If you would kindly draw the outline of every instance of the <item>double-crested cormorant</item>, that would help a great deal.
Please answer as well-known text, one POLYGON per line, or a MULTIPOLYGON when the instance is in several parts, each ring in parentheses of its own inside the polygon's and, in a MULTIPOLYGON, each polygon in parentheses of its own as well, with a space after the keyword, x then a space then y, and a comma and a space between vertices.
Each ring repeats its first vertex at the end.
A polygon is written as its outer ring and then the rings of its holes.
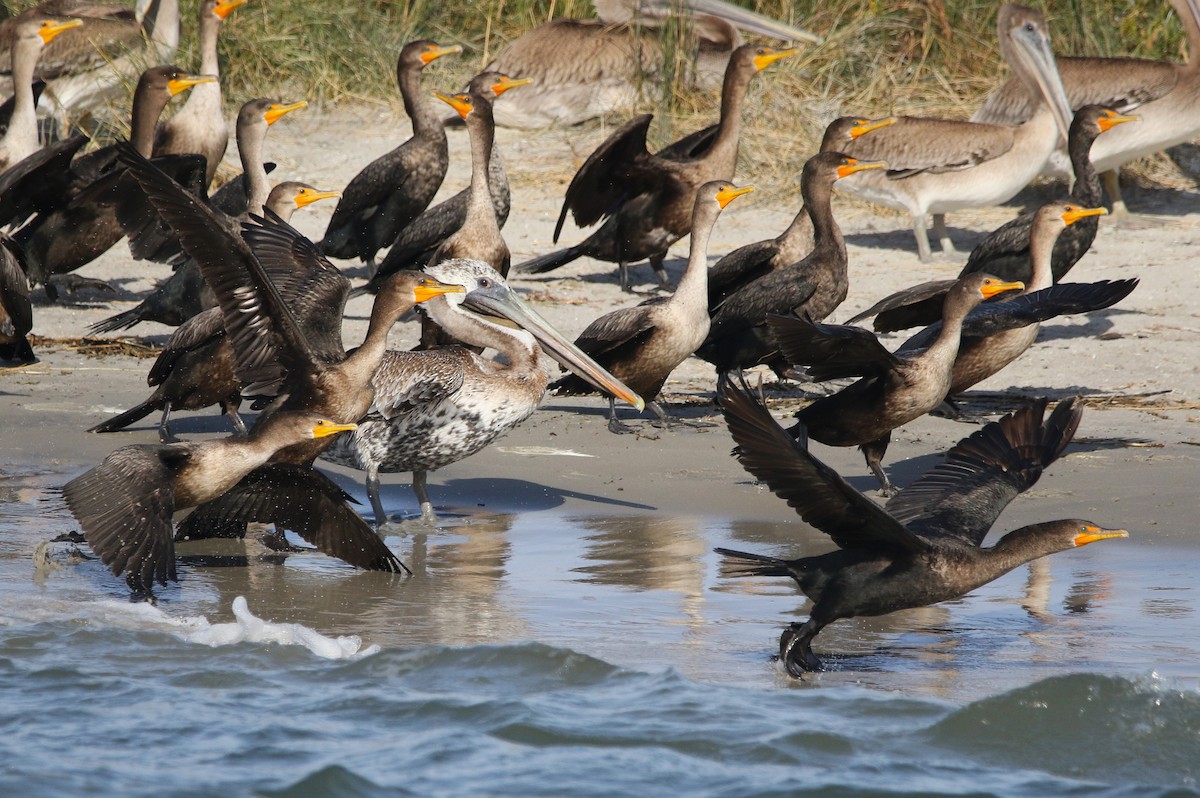
POLYGON ((933 343, 908 356, 888 352, 871 332, 856 327, 820 324, 798 317, 771 316, 768 320, 782 355, 792 364, 808 366, 808 375, 817 380, 856 376, 861 378, 835 394, 820 398, 798 412, 795 432, 831 446, 858 446, 885 494, 894 490, 880 464, 893 430, 929 412, 941 403, 950 387, 952 370, 966 315, 983 300, 1005 291, 1024 288, 1021 283, 1003 282, 986 275, 970 275, 958 281, 945 297, 942 324, 933 343))
POLYGON ((910 212, 921 260, 932 257, 924 215, 933 213, 935 230, 946 253, 954 250, 944 226, 944 214, 949 211, 995 205, 1010 199, 1036 177, 1060 141, 1067 137, 1071 114, 1059 79, 1042 12, 1007 2, 1000 10, 997 21, 999 45, 1006 60, 1040 101, 1037 113, 1021 126, 995 125, 900 116, 894 124, 845 145, 844 152, 857 158, 887 161, 889 171, 868 176, 845 186, 846 190, 874 202, 910 212))
MULTIPOLYGON (((1117 169, 1132 160, 1190 140, 1200 131, 1200 3, 1195 0, 1168 0, 1174 8, 1186 35, 1189 60, 1183 64, 1122 57, 1115 58, 1059 56, 1057 61, 1068 101, 1074 110, 1093 103, 1127 113, 1136 109, 1144 124, 1121 129, 1103 137, 1092 149, 1091 159, 1097 171, 1104 173, 1105 185, 1116 213, 1122 215, 1126 212, 1119 190, 1117 169)), ((971 121, 1019 125, 1033 113, 1028 91, 1012 78, 990 95, 971 121)), ((1066 158, 1055 157, 1047 165, 1047 171, 1066 174, 1066 158)))
MULTIPOLYGON (((1068 139, 1068 149, 1075 181, 1068 199, 1073 204, 1087 208, 1099 207, 1103 198, 1098 177, 1089 155, 1098 136, 1118 125, 1139 120, 1137 116, 1122 115, 1097 105, 1089 105, 1079 109, 1073 119, 1068 139)), ((1005 279, 1028 280, 1030 272, 1030 229, 1033 223, 1032 215, 1022 215, 995 230, 974 248, 960 276, 974 272, 985 272, 1005 279)), ((1090 249, 1098 230, 1098 217, 1088 217, 1070 226, 1055 242, 1051 263, 1053 281, 1058 282, 1090 249)))
POLYGON ((13 107, 6 130, 0 140, 0 174, 38 150, 39 142, 33 81, 38 58, 48 44, 65 31, 83 25, 79 19, 61 20, 33 17, 22 21, 15 26, 11 55, 13 82, 13 107))
MULTIPOLYGON (((31 284, 45 284, 51 275, 67 273, 88 263, 109 249, 123 234, 114 212, 118 193, 113 190, 122 176, 120 170, 114 168, 116 147, 108 146, 76 158, 69 165, 70 176, 68 188, 54 208, 40 213, 13 236, 25 253, 31 284)), ((130 141, 138 151, 147 157, 151 154, 157 120, 169 100, 180 92, 215 79, 208 76, 188 74, 173 64, 149 68, 142 74, 134 94, 130 141)), ((52 175, 46 175, 47 180, 59 179, 52 175)))
POLYGON ((805 209, 814 231, 814 247, 806 257, 748 283, 712 307, 711 325, 707 337, 695 354, 714 365, 720 374, 733 369, 751 367, 767 359, 774 361, 775 347, 765 326, 768 314, 804 313, 813 320, 823 319, 845 299, 848 291, 847 255, 844 240, 831 212, 832 187, 835 182, 858 172, 884 167, 881 162, 863 163, 835 151, 816 154, 806 162, 802 172, 801 189, 805 209))
MULTIPOLYGON (((467 217, 471 191, 469 186, 445 201, 427 209, 402 229, 367 286, 367 290, 373 292, 392 274, 401 269, 423 267, 447 238, 463 227, 467 217)), ((502 229, 507 220, 511 206, 509 185, 499 150, 495 145, 493 128, 491 154, 487 167, 487 185, 498 226, 502 229)), ((511 89, 526 85, 532 81, 528 78, 516 79, 497 72, 484 72, 475 76, 469 83, 466 93, 483 97, 494 105, 495 99, 511 89)))
POLYGON ((0 359, 25 363, 33 362, 36 358, 26 337, 32 328, 32 311, 28 281, 19 260, 20 251, 7 236, 0 235, 0 359))
POLYGON ((1070 519, 1034 524, 1009 532, 990 548, 982 548, 984 538, 1010 500, 1036 483, 1044 469, 1062 453, 1076 431, 1083 409, 1072 400, 1060 402, 1045 420, 1046 400, 1040 400, 977 431, 948 451, 946 459, 882 507, 864 496, 784 431, 759 402, 727 381, 719 388, 720 401, 742 466, 792 506, 804 521, 830 536, 838 551, 790 560, 720 548, 715 551, 735 561, 736 576, 790 576, 813 602, 807 622, 792 624, 780 638, 780 658, 789 675, 799 678, 804 671, 822 670, 822 663, 811 651, 812 640, 826 626, 842 617, 873 616, 958 598, 1033 559, 1101 540, 1128 536, 1125 530, 1105 529, 1085 520, 1070 519))
POLYGON ((765 67, 796 52, 744 45, 736 50, 728 63, 723 88, 719 125, 689 136, 653 156, 646 148, 646 136, 653 115, 639 115, 616 131, 590 155, 569 184, 553 238, 556 243, 568 211, 580 227, 604 220, 602 226, 577 245, 531 259, 517 266, 520 271, 539 273, 550 271, 583 256, 618 263, 622 290, 629 290, 628 265, 648 257, 662 287, 669 283, 663 262, 669 246, 689 233, 696 189, 712 180, 731 181, 736 167, 744 100, 751 78, 765 67))
POLYGON ((592 382, 596 387, 642 409, 642 400, 558 333, 518 298, 494 269, 479 261, 449 260, 425 269, 440 281, 463 285, 467 294, 450 294, 423 304, 422 309, 455 338, 467 344, 494 349, 503 360, 488 360, 462 346, 414 352, 388 351, 374 377, 375 401, 371 414, 360 421, 354 437, 337 442, 320 456, 325 460, 367 471, 366 484, 378 526, 387 519, 379 494, 379 473, 413 472, 413 488, 419 500, 423 518, 431 522, 436 518, 426 489, 427 473, 476 453, 532 414, 543 400, 551 374, 542 348, 562 365, 592 382), (518 330, 466 311, 463 307, 516 323, 518 330))
MULTIPOLYGON (((91 326, 90 332, 101 333, 130 328, 143 321, 155 321, 171 326, 177 326, 216 304, 194 261, 183 252, 176 234, 142 195, 140 188, 133 183, 117 205, 118 218, 129 240, 130 252, 134 258, 173 264, 175 271, 134 308, 104 319, 91 326)), ((238 147, 243 173, 238 179, 244 191, 239 211, 232 213, 221 207, 215 194, 207 199, 215 214, 233 235, 240 235, 240 223, 267 207, 288 221, 295 210, 322 199, 339 196, 337 192, 311 190, 300 192, 295 183, 279 184, 285 188, 271 188, 263 157, 263 146, 268 129, 287 114, 307 107, 307 101, 281 103, 274 99, 259 98, 245 102, 239 111, 236 128, 238 147)), ((204 186, 194 180, 187 188, 202 197, 204 186)), ((191 178, 202 179, 194 170, 191 178)))
MULTIPOLYGON (((693 353, 705 339, 709 328, 707 305, 707 251, 710 234, 721 211, 738 196, 753 191, 752 187, 739 188, 721 181, 712 181, 700 187, 696 195, 688 263, 674 294, 665 298, 653 298, 636 306, 609 312, 589 324, 574 343, 645 400, 648 408, 665 421, 669 417, 655 401, 671 372, 693 353)), ((574 375, 567 375, 554 383, 550 389, 558 395, 591 394, 597 392, 592 384, 574 375)), ((629 430, 616 419, 615 397, 609 396, 609 428, 616 433, 629 430)))
POLYGON ((405 109, 413 125, 413 136, 393 150, 371 162, 350 181, 330 221, 320 247, 324 255, 346 259, 357 258, 367 262, 369 271, 374 271, 374 258, 378 250, 388 246, 402 229, 429 205, 444 179, 449 163, 448 146, 443 119, 420 89, 420 75, 426 66, 442 56, 462 52, 461 46, 443 46, 431 41, 419 40, 404 45, 398 58, 397 78, 405 109))
MULTIPOLYGON (((354 430, 354 423, 335 423, 312 413, 284 412, 258 423, 247 437, 237 436, 201 442, 131 445, 115 450, 99 465, 63 486, 62 495, 94 552, 119 577, 123 572, 132 591, 150 593, 154 584, 176 579, 172 517, 175 512, 218 498, 283 448, 307 440, 323 440, 338 432, 354 430)), ((304 484, 281 485, 271 498, 279 518, 306 517, 309 523, 293 523, 292 528, 327 553, 362 568, 399 572, 405 567, 373 532, 342 502, 340 513, 328 496, 306 490, 304 484)))
MULTIPOLYGON (((216 81, 196 87, 190 94, 183 107, 158 128, 153 153, 157 155, 196 153, 204 156, 206 162, 204 184, 206 189, 212 182, 218 166, 227 149, 229 132, 224 113, 220 83, 216 81)), ((223 22, 236 8, 244 4, 247 0, 202 0, 199 9, 199 45, 201 61, 200 73, 219 77, 218 38, 223 22)))
MULTIPOLYGON (((162 412, 159 428, 160 441, 173 441, 168 425, 171 412, 178 410, 198 410, 219 404, 238 432, 246 431, 238 412, 242 384, 235 373, 235 358, 224 327, 224 320, 219 308, 213 307, 184 321, 167 341, 148 373, 147 384, 154 389, 146 400, 132 408, 91 428, 89 432, 105 433, 118 431, 156 411, 162 412)), ((293 210, 324 198, 336 196, 337 192, 321 192, 303 183, 289 181, 278 185, 272 191, 265 207, 285 221, 289 220, 293 210)), ((191 260, 188 270, 197 282, 189 288, 194 292, 212 293, 191 260)), ((183 297, 170 297, 161 287, 157 293, 165 299, 177 300, 183 297)), ((186 283, 167 281, 177 289, 185 287, 186 283)))
POLYGON ((129 82, 149 65, 170 63, 179 41, 180 19, 178 0, 139 0, 135 12, 130 14, 129 9, 92 3, 52 0, 26 12, 35 16, 75 16, 85 19, 85 26, 58 40, 42 62, 39 70, 47 85, 38 106, 55 116, 62 130, 68 117, 83 115, 121 97, 129 82))
MULTIPOLYGON (((778 237, 745 245, 726 254, 710 267, 708 277, 710 310, 715 310, 721 301, 741 288, 771 272, 797 263, 812 251, 814 243, 814 231, 810 216, 802 205, 789 226, 778 237)), ((868 120, 851 117, 841 117, 828 125, 819 152, 841 152, 843 144, 894 122, 894 118, 868 120)))
POLYGON ((510 43, 485 69, 536 79, 536 87, 522 96, 510 96, 497 104, 496 119, 503 126, 528 128, 575 124, 604 114, 625 111, 656 91, 665 64, 660 35, 655 30, 676 13, 687 17, 680 22, 693 37, 695 64, 692 76, 698 84, 717 84, 734 50, 743 44, 739 30, 785 41, 821 42, 815 35, 720 0, 637 0, 594 0, 598 20, 556 19, 534 28, 510 43))

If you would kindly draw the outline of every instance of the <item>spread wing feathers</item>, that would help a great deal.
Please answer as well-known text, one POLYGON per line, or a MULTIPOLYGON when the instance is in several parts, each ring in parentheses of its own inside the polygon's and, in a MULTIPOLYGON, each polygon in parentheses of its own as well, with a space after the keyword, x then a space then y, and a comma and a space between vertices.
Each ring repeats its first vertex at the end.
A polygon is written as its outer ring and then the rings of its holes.
POLYGON ((317 361, 295 319, 246 243, 227 229, 207 205, 172 181, 127 144, 120 144, 121 158, 159 212, 176 232, 185 251, 194 259, 217 298, 236 357, 236 374, 243 384, 269 383, 281 379, 283 370, 298 377, 312 374, 317 361))
POLYGON ((1072 398, 1059 403, 1043 424, 1047 400, 1040 399, 1016 412, 989 424, 962 440, 947 452, 945 461, 927 472, 887 503, 885 510, 912 530, 926 537, 952 537, 979 547, 998 517, 1012 499, 1035 484, 1047 466, 1059 457, 1078 429, 1083 407, 1072 398))
POLYGON ((1006 153, 1013 145, 1016 128, 1004 125, 984 125, 959 121, 902 116, 896 123, 855 140, 842 148, 846 154, 862 160, 884 160, 888 163, 887 175, 892 178, 902 178, 923 172, 942 173, 970 168, 1006 153))
MULTIPOLYGON (((1095 104, 1126 113, 1145 103, 1163 96, 1173 89, 1179 79, 1176 64, 1132 58, 1058 57, 1056 61, 1072 109, 1078 109, 1086 105, 1095 104)), ((985 102, 971 117, 972 122, 1016 125, 1027 121, 1037 109, 1038 102, 1016 77, 1011 77, 998 89, 989 95, 985 102)))
POLYGON ((568 211, 572 213, 575 223, 581 227, 590 226, 609 214, 626 197, 638 192, 638 187, 630 182, 633 166, 652 157, 647 148, 646 138, 653 114, 641 114, 621 126, 592 153, 576 173, 568 187, 552 241, 557 242, 568 211))
POLYGON ((610 352, 637 338, 644 337, 655 329, 653 305, 638 304, 638 306, 622 308, 606 314, 590 323, 576 340, 575 345, 584 352, 593 357, 610 352))
POLYGON ((162 351, 151 367, 147 379, 148 385, 152 387, 161 383, 167 376, 180 356, 225 335, 224 322, 220 308, 211 308, 192 317, 176 328, 165 343, 162 351))
POLYGON ((172 530, 174 503, 172 480, 177 469, 186 463, 191 452, 185 447, 165 447, 136 445, 124 447, 113 452, 99 465, 65 485, 62 492, 67 505, 80 524, 87 542, 105 565, 116 575, 127 574, 131 581, 148 588, 155 580, 161 584, 177 579, 172 530))
POLYGON ((734 452, 744 468, 795 509, 803 520, 828 535, 841 548, 886 545, 913 552, 927 551, 930 547, 927 542, 914 534, 877 504, 856 490, 833 470, 815 458, 777 423, 764 406, 723 376, 718 387, 719 402, 732 436, 738 445, 734 452))
POLYGON ((74 179, 71 165, 76 153, 89 141, 84 135, 76 135, 43 148, 5 170, 0 178, 0 225, 15 227, 19 226, 35 213, 51 210, 59 205, 74 179))
MULTIPOLYGON (((1007 330, 1042 322, 1057 316, 1094 311, 1109 307, 1127 296, 1138 284, 1137 278, 1089 283, 1064 283, 1002 302, 985 302, 970 311, 963 323, 962 336, 964 340, 986 337, 1007 330)), ((933 342, 941 328, 941 321, 913 335, 897 351, 898 355, 926 349, 933 342)))
POLYGON ((915 326, 924 326, 938 321, 941 317, 946 292, 958 281, 954 280, 937 280, 923 283, 892 294, 879 301, 866 310, 849 319, 846 323, 852 325, 868 318, 875 317, 873 328, 878 332, 890 332, 915 326))
POLYGON ((804 318, 772 315, 766 319, 772 335, 784 357, 793 365, 808 367, 807 372, 814 380, 821 381, 845 377, 876 376, 898 367, 902 361, 886 349, 871 332, 852 326, 816 323, 804 318))
MULTIPOLYGON (((180 246, 171 226, 161 217, 133 177, 124 173, 119 177, 116 211, 118 221, 129 240, 130 253, 134 259, 170 263, 180 256, 180 246)), ((155 157, 150 161, 193 195, 203 200, 206 196, 206 162, 204 156, 192 154, 155 157)))
POLYGON ((712 315, 709 340, 714 340, 727 334, 730 330, 737 332, 747 327, 763 324, 769 314, 786 314, 798 312, 817 290, 817 283, 805 274, 806 265, 803 261, 793 266, 773 271, 732 293, 717 306, 712 315))
POLYGON ((671 160, 684 161, 700 158, 708 151, 716 137, 719 130, 719 124, 714 124, 683 137, 655 153, 657 157, 671 160))
POLYGON ((972 250, 966 264, 959 275, 960 279, 970 274, 985 272, 1003 280, 1018 279, 1027 280, 1031 267, 1026 262, 1023 276, 998 273, 989 267, 998 259, 1007 257, 1029 259, 1033 214, 1023 214, 1006 223, 992 232, 972 250))
POLYGON ((350 281, 322 255, 318 246, 272 211, 266 208, 262 217, 251 214, 250 221, 242 223, 242 235, 264 270, 283 298, 290 303, 303 298, 305 307, 310 309, 304 315, 306 338, 314 355, 324 362, 339 362, 345 358, 345 348, 341 333, 341 325, 344 309, 350 290, 350 281))
POLYGON ((0 234, 0 304, 9 317, 14 331, 21 336, 32 330, 33 322, 29 283, 21 262, 22 256, 19 246, 7 236, 0 234))
POLYGON ((200 528, 229 521, 271 523, 293 531, 322 552, 360 568, 397 573, 409 570, 388 548, 380 538, 347 503, 351 498, 325 475, 307 466, 274 462, 252 471, 227 493, 197 509, 180 524, 180 537, 201 537, 200 528))
POLYGON ((399 417, 417 407, 436 403, 458 392, 463 384, 466 369, 473 358, 473 353, 461 347, 448 347, 439 349, 414 352, 388 350, 371 381, 375 391, 374 410, 387 419, 399 417))

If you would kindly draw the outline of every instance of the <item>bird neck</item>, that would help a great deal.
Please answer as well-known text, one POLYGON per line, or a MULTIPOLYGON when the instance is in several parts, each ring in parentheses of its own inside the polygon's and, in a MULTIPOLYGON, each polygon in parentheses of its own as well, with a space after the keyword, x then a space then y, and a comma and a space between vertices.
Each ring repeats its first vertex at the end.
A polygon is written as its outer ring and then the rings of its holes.
POLYGON ((440 130, 444 136, 444 125, 441 118, 421 91, 421 68, 406 66, 398 71, 397 80, 405 111, 413 124, 413 136, 433 134, 440 130))
POLYGON ((494 149, 494 126, 481 117, 476 123, 467 125, 470 141, 472 171, 468 193, 468 201, 466 219, 475 225, 490 223, 499 233, 499 228, 489 186, 489 172, 494 149))
POLYGON ((35 98, 32 85, 37 62, 41 49, 36 42, 23 39, 12 50, 12 82, 14 94, 14 104, 4 141, 9 152, 9 166, 38 150, 38 139, 35 98))
POLYGON ((813 229, 813 251, 840 253, 843 260, 846 258, 845 245, 841 232, 832 215, 832 183, 816 178, 805 180, 802 186, 802 196, 807 213, 813 229))
POLYGON ((729 175, 720 176, 732 180, 732 172, 736 165, 742 119, 741 114, 750 79, 754 74, 733 68, 732 61, 731 66, 726 72, 724 79, 718 128, 712 146, 704 158, 709 160, 719 158, 729 159, 731 166, 729 175))
POLYGON ((1038 225, 1036 219, 1031 232, 1030 254, 1031 268, 1030 278, 1021 294, 1027 294, 1050 287, 1053 283, 1052 260, 1053 250, 1058 237, 1063 229, 1044 225, 1038 225))
POLYGON ((263 149, 267 128, 265 123, 256 122, 240 125, 237 131, 237 140, 240 160, 242 166, 248 199, 247 211, 260 215, 270 195, 270 185, 263 158, 263 149))
POLYGON ((993 547, 981 550, 985 560, 991 568, 995 569, 993 578, 1031 561, 1064 550, 1060 537, 1050 533, 1050 529, 1056 526, 1058 522, 1050 522, 1022 527, 1003 536, 993 547))
POLYGON ((922 356, 927 360, 944 364, 948 370, 951 367, 960 347, 963 323, 967 314, 974 305, 964 301, 953 291, 944 299, 942 326, 936 338, 922 356))
MULTIPOLYGON (((218 42, 219 33, 222 22, 215 14, 202 12, 199 24, 200 70, 201 74, 219 75, 218 42)), ((210 85, 215 87, 220 84, 203 84, 192 89, 191 96, 195 96, 195 92, 210 85)))
POLYGON ((707 307, 708 285, 708 273, 707 252, 712 230, 719 212, 714 206, 702 208, 696 215, 691 233, 688 261, 671 301, 677 301, 685 304, 707 307))
POLYGON ((1090 159, 1090 149, 1097 136, 1081 132, 1069 140, 1069 155, 1075 180, 1070 196, 1078 203, 1088 207, 1097 207, 1102 200, 1101 186, 1097 173, 1090 159))
POLYGON ((132 105, 130 142, 144 158, 151 158, 158 120, 168 101, 168 95, 159 88, 146 85, 140 85, 134 96, 132 105))
POLYGON ((503 327, 448 302, 444 296, 438 296, 421 304, 421 308, 449 335, 468 345, 494 349, 507 359, 512 368, 531 364, 536 366, 540 349, 532 335, 522 330, 503 327))
POLYGON ((385 290, 378 294, 372 307, 367 332, 361 345, 345 358, 340 367, 341 371, 350 373, 356 378, 361 378, 361 384, 368 384, 372 376, 379 367, 387 349, 387 340, 390 331, 401 315, 410 308, 403 303, 399 303, 385 290))

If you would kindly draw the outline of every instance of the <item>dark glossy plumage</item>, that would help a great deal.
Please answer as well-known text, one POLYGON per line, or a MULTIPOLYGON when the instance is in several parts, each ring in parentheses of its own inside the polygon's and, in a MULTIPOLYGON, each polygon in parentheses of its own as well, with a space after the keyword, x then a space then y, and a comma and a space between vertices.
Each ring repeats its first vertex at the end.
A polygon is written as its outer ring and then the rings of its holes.
POLYGON ((962 279, 947 295, 944 303, 943 320, 932 343, 918 351, 893 353, 886 350, 872 333, 857 327, 821 324, 797 317, 771 316, 768 321, 781 355, 792 365, 808 366, 807 373, 814 381, 856 376, 860 379, 834 394, 820 398, 798 412, 796 431, 831 446, 858 446, 885 493, 893 490, 881 464, 892 430, 934 409, 942 402, 950 385, 952 370, 965 317, 980 301, 1001 291, 1022 288, 1020 283, 1004 283, 983 275, 972 275, 962 279))
POLYGON ((793 53, 748 45, 738 48, 730 59, 723 83, 721 113, 719 125, 688 137, 653 156, 647 148, 646 139, 652 115, 637 116, 615 132, 589 156, 568 187, 554 236, 556 243, 568 211, 578 226, 589 226, 603 220, 603 224, 580 244, 526 261, 517 267, 522 271, 540 273, 551 271, 583 255, 619 264, 621 288, 629 290, 628 266, 648 257, 662 286, 668 283, 663 263, 668 247, 690 231, 692 209, 698 187, 712 180, 731 180, 736 167, 742 110, 751 78, 770 63, 793 53))
POLYGON ((845 299, 848 291, 847 255, 844 240, 831 212, 832 186, 839 178, 871 165, 861 164, 839 153, 829 152, 815 155, 806 162, 801 176, 801 188, 805 209, 814 231, 814 247, 807 256, 782 268, 766 272, 756 280, 746 283, 711 308, 711 324, 708 336, 695 354, 714 365, 719 373, 770 361, 774 367, 782 368, 766 328, 768 314, 804 314, 815 320, 823 319, 845 299))
POLYGON ((328 256, 366 261, 373 271, 375 253, 395 240, 398 233, 429 205, 445 177, 450 158, 443 120, 419 85, 421 72, 433 60, 447 54, 461 52, 461 47, 443 47, 426 39, 407 43, 401 50, 397 65, 397 78, 405 109, 413 124, 413 136, 396 148, 367 165, 347 185, 320 244, 321 251, 328 256))
POLYGON ((792 676, 823 667, 810 648, 813 638, 828 624, 842 618, 879 615, 960 597, 1031 560, 1098 540, 1126 535, 1125 530, 1105 530, 1089 522, 1073 519, 1030 525, 1009 533, 991 548, 980 548, 984 538, 1010 500, 1036 483, 1043 470, 1062 453, 1077 428, 1083 410, 1072 400, 1060 402, 1045 420, 1046 400, 1041 400, 979 430, 953 447, 942 462, 882 507, 858 492, 781 428, 761 404, 726 380, 719 388, 720 402, 736 446, 735 453, 748 472, 764 482, 808 523, 829 535, 839 549, 831 553, 789 560, 726 549, 716 551, 732 559, 735 576, 790 576, 813 602, 808 621, 791 625, 780 638, 781 661, 792 676))
MULTIPOLYGON (((991 233, 973 249, 959 277, 978 272, 991 274, 1005 280, 1029 281, 1030 277, 1030 232, 1033 222, 1032 213, 1017 217, 991 233)), ((1098 105, 1087 105, 1076 112, 1069 131, 1068 150, 1075 179, 1069 198, 1071 202, 1088 208, 1100 206, 1103 198, 1100 182, 1089 157, 1091 145, 1102 132, 1117 124, 1134 121, 1136 117, 1122 116, 1098 105)), ((1088 217, 1072 225, 1060 235, 1053 248, 1052 263, 1053 282, 1058 282, 1089 250, 1097 234, 1099 222, 1097 217, 1088 217)))
MULTIPOLYGON (((471 188, 470 185, 444 202, 427 209, 402 229, 367 285, 367 291, 375 292, 387 277, 399 270, 421 268, 426 265, 443 242, 462 227, 467 217, 471 188)), ((499 151, 494 142, 494 125, 493 121, 493 144, 487 167, 487 186, 498 227, 503 230, 511 208, 511 198, 508 180, 499 151)), ((467 93, 483 95, 490 103, 510 89, 527 83, 496 72, 482 72, 468 83, 467 93)))
MULTIPOLYGON (((124 235, 116 217, 115 208, 122 172, 116 166, 116 147, 109 146, 75 158, 70 164, 66 187, 52 207, 38 214, 13 236, 25 253, 29 276, 32 284, 45 284, 51 275, 68 273, 88 263, 109 249, 124 235)), ((150 155, 157 119, 173 95, 209 80, 201 76, 188 75, 175 65, 148 68, 142 75, 134 94, 130 142, 144 155, 150 155)), ((56 180, 64 178, 47 175, 46 179, 56 180)))
POLYGON ((28 280, 20 262, 20 251, 9 237, 0 235, 0 360, 14 360, 24 363, 33 362, 36 358, 26 336, 32 329, 32 310, 28 280))
MULTIPOLYGON (((131 445, 116 450, 99 465, 63 486, 63 498, 79 522, 90 546, 115 575, 125 574, 132 590, 149 592, 154 584, 177 578, 171 518, 175 512, 218 498, 284 446, 349 429, 354 425, 336 425, 311 413, 279 413, 255 426, 249 436, 162 445, 131 445)), ((305 489, 305 483, 284 481, 273 484, 263 503, 271 520, 307 516, 306 523, 297 523, 293 529, 327 553, 363 568, 399 572, 404 566, 364 524, 356 528, 325 512, 327 501, 305 489)))

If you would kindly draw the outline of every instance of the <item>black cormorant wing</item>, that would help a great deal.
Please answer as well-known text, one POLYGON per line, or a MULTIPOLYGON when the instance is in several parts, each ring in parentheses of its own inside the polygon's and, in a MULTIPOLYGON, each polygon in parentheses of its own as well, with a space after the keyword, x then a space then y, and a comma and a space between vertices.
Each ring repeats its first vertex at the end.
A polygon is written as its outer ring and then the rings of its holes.
MULTIPOLYGON (((1089 283, 1063 283, 1002 302, 984 302, 970 311, 963 322, 962 340, 987 337, 1003 331, 1022 327, 1058 316, 1104 309, 1126 297, 1138 284, 1137 278, 1089 283)), ((908 354, 926 349, 933 343, 942 328, 940 321, 918 332, 897 349, 897 354, 908 354)))
POLYGON ((979 547, 1000 514, 1013 498, 1036 483, 1045 467, 1058 458, 1076 432, 1082 413, 1082 406, 1072 399, 1060 402, 1043 424, 1047 399, 1039 399, 1032 404, 987 425, 961 441, 947 452, 944 462, 936 466, 887 502, 886 510, 915 533, 927 538, 954 538, 979 547))
POLYGON ((733 385, 731 381, 722 377, 718 389, 719 402, 733 438, 738 445, 734 452, 745 469, 763 482, 795 509, 803 520, 831 537, 835 544, 844 549, 885 547, 914 552, 928 551, 929 544, 908 529, 872 500, 864 496, 833 470, 815 458, 777 423, 767 410, 746 391, 733 385))
POLYGON ((646 140, 649 126, 653 118, 653 114, 643 114, 633 118, 615 131, 591 154, 575 174, 565 193, 563 205, 554 232, 553 241, 557 242, 568 211, 572 214, 576 224, 581 227, 590 226, 609 214, 625 199, 640 192, 643 187, 640 180, 633 177, 633 166, 651 159, 646 140))
POLYGON ((600 355, 612 352, 627 344, 638 342, 655 330, 651 308, 666 301, 667 297, 657 297, 633 307, 622 308, 606 314, 590 323, 576 340, 575 345, 585 353, 594 358, 600 355))
POLYGON ((161 584, 176 579, 172 517, 174 510, 173 477, 191 456, 187 446, 134 445, 116 450, 97 466, 66 484, 61 495, 80 524, 87 542, 115 576, 127 571, 131 580, 147 590, 156 581, 161 584))
POLYGON ((884 347, 872 333, 859 327, 817 323, 805 318, 771 315, 766 318, 772 335, 784 357, 793 365, 806 366, 808 375, 817 382, 844 377, 877 376, 898 367, 902 361, 884 347))
POLYGON ((224 495, 201 506, 179 524, 179 537, 203 537, 202 526, 230 521, 272 523, 295 532, 322 552, 360 568, 398 573, 408 570, 358 514, 345 503, 352 499, 322 473, 308 466, 282 463, 272 463, 255 469, 224 495))
POLYGON ((958 280, 936 280, 919 284, 892 294, 886 297, 848 320, 846 325, 853 325, 867 318, 876 317, 873 326, 874 331, 885 333, 916 326, 925 326, 941 320, 946 293, 956 284, 958 280))

